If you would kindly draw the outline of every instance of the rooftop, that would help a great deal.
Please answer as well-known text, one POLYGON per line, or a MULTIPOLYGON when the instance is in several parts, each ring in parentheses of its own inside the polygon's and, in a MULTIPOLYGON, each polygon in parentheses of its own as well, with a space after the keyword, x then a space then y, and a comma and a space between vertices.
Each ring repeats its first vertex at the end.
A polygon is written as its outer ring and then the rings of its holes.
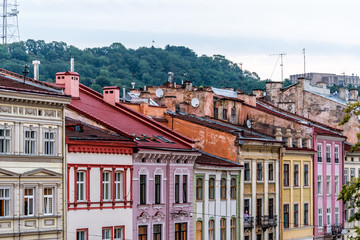
POLYGON ((240 164, 214 155, 201 151, 199 151, 201 154, 202 155, 195 160, 195 164, 207 166, 219 167, 234 168, 239 168, 244 166, 240 164))

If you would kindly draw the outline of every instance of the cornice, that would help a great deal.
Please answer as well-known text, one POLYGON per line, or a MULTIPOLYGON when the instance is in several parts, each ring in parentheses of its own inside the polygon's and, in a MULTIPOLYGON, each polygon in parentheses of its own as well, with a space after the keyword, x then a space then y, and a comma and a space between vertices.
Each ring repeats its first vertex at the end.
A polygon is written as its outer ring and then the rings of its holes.
POLYGON ((17 92, 5 91, 1 89, 0 90, 1 94, 0 95, 0 101, 9 102, 28 104, 30 103, 33 104, 44 105, 59 106, 63 106, 71 103, 71 99, 69 96, 63 95, 54 95, 43 93, 45 94, 33 94, 25 92, 17 92))
POLYGON ((80 145, 72 144, 68 146, 68 152, 79 153, 88 153, 107 154, 117 154, 132 155, 133 153, 133 148, 125 147, 108 146, 96 145, 80 145))

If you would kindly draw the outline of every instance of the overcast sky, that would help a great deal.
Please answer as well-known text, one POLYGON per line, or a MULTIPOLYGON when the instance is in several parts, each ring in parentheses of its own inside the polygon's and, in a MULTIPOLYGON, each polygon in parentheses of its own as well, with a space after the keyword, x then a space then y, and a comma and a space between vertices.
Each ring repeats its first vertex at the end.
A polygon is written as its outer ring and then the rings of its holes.
POLYGON ((359 74, 360 58, 360 19, 359 15, 360 1, 356 0, 203 0, 18 0, 20 34, 21 40, 33 39, 49 41, 62 41, 80 48, 108 46, 114 42, 120 42, 128 48, 150 47, 155 40, 154 46, 163 48, 167 45, 187 46, 200 55, 222 54, 234 62, 242 64, 244 69, 257 72, 262 79, 281 80, 280 62, 275 54, 284 53, 284 77, 305 71, 302 49, 306 48, 306 72, 324 72, 340 74, 359 74))

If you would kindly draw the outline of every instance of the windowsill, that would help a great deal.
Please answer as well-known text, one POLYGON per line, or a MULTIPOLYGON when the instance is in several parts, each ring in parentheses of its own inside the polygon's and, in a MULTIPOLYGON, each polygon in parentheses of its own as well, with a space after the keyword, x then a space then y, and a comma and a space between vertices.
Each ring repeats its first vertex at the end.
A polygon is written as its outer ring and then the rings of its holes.
POLYGON ((284 189, 291 189, 291 187, 289 186, 283 186, 284 189))
POLYGON ((244 183, 251 184, 252 183, 250 179, 249 181, 244 181, 244 183))
POLYGON ((258 180, 255 182, 260 183, 264 183, 264 181, 262 180, 258 180))
POLYGON ((216 201, 216 199, 215 198, 211 199, 210 198, 207 200, 212 201, 216 201))
POLYGON ((222 201, 226 201, 228 199, 224 198, 219 199, 222 201))
POLYGON ((183 207, 184 206, 185 207, 191 205, 188 201, 187 203, 173 203, 173 206, 176 207, 183 207))
POLYGON ((298 185, 293 187, 295 189, 300 189, 302 187, 298 185))
POLYGON ((277 181, 273 180, 268 180, 269 183, 275 183, 277 181))
POLYGON ((304 186, 304 188, 311 188, 309 187, 311 186, 308 185, 304 186))

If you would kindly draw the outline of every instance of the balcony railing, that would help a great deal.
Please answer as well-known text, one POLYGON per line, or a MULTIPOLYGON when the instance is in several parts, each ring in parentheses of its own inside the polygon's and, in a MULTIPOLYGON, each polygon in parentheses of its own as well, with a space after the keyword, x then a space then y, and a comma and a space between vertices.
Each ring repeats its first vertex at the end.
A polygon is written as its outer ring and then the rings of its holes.
POLYGON ((244 220, 244 228, 245 230, 254 228, 254 217, 253 217, 247 216, 249 217, 245 217, 244 220))
POLYGON ((325 235, 330 236, 334 239, 339 238, 340 238, 342 234, 343 226, 341 225, 332 225, 330 226, 324 226, 324 231, 325 235))
POLYGON ((256 223, 257 227, 264 229, 266 229, 272 227, 276 227, 277 225, 277 215, 273 215, 271 216, 257 216, 256 219, 256 223))

